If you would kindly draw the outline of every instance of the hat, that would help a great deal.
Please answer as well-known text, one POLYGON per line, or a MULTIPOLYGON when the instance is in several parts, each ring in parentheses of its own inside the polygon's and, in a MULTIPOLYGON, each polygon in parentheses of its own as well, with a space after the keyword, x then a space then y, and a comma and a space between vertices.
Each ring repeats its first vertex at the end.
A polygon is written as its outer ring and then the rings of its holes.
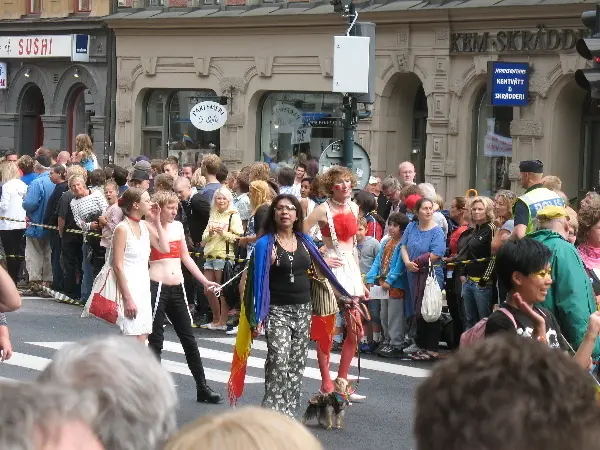
POLYGON ((561 218, 565 218, 570 219, 567 211, 564 207, 556 206, 546 206, 538 211, 536 217, 538 221, 543 222, 561 218))
POLYGON ((379 182, 378 178, 373 176, 370 176, 368 183, 369 185, 374 184, 378 184, 379 182))
POLYGON ((134 169, 133 174, 132 172, 131 179, 133 180, 142 181, 149 180, 149 174, 144 170, 138 169, 134 169))
POLYGON ((48 156, 42 155, 40 155, 36 157, 35 160, 38 164, 45 168, 49 168, 52 164, 51 160, 48 156))
POLYGON ((149 161, 145 160, 138 160, 134 165, 134 170, 139 170, 144 171, 148 173, 151 171, 151 164, 149 161))
POLYGON ((134 164, 140 161, 146 161, 150 162, 150 160, 147 156, 143 155, 139 155, 136 157, 131 157, 130 160, 134 164))
POLYGON ((543 173, 543 162, 539 160, 524 160, 526 161, 521 161, 519 165, 520 172, 525 173, 543 173))
POLYGON ((422 197, 416 194, 411 194, 413 195, 410 195, 406 198, 404 203, 407 209, 408 210, 413 211, 418 201, 422 199, 422 197))

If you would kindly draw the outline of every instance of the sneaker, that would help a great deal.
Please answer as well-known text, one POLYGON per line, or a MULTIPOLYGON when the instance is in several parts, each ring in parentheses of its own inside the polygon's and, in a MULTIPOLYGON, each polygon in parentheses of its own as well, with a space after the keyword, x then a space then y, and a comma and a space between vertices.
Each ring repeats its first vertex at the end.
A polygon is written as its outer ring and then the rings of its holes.
POLYGON ((237 326, 227 331, 226 332, 227 335, 237 335, 238 331, 238 327, 237 326))
POLYGON ((391 346, 388 344, 382 344, 382 345, 378 350, 377 348, 376 354, 379 355, 385 354, 389 352, 391 350, 391 346))
POLYGON ((422 350, 420 347, 415 344, 411 344, 411 345, 403 350, 404 353, 407 354, 411 354, 416 353, 422 350))
POLYGON ((387 348, 386 346, 385 351, 378 352, 379 356, 387 358, 399 358, 405 356, 402 349, 389 346, 387 348))
POLYGON ((215 326, 211 324, 211 327, 209 329, 217 331, 227 331, 227 325, 219 325, 215 326))
POLYGON ((366 399, 366 396, 355 393, 353 393, 349 395, 348 400, 353 403, 356 402, 360 402, 366 399))
POLYGON ((367 352, 366 353, 370 354, 375 353, 378 348, 380 347, 381 343, 379 342, 374 341, 369 344, 369 348, 367 352))
POLYGON ((370 353, 370 344, 366 342, 361 342, 359 345, 359 351, 362 353, 370 353))

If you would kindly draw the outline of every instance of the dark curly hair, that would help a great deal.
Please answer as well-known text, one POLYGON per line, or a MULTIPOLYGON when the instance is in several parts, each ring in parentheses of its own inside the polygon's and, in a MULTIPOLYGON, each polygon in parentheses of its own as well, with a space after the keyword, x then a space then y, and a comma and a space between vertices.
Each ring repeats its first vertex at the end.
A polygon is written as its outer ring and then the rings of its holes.
POLYGON ((588 206, 582 206, 578 212, 578 218, 579 226, 577 238, 578 238, 578 242, 582 243, 587 240, 587 236, 592 227, 594 227, 600 220, 600 209, 597 204, 593 204, 588 206))
POLYGON ((414 432, 419 450, 463 450, 467 449, 494 450, 527 450, 540 449, 585 450, 597 449, 600 441, 600 428, 597 423, 600 416, 600 407, 596 397, 596 383, 570 357, 535 340, 503 333, 460 351, 446 361, 440 363, 417 390, 414 432))
POLYGON ((319 181, 320 187, 322 192, 329 196, 333 193, 333 186, 338 183, 342 180, 347 178, 351 180, 352 185, 353 189, 357 183, 356 177, 349 168, 341 166, 332 166, 328 171, 321 175, 319 181))
POLYGON ((293 231, 301 233, 302 231, 302 223, 304 219, 302 209, 298 199, 294 195, 288 194, 278 194, 273 200, 269 207, 267 215, 263 223, 262 234, 275 234, 277 230, 277 226, 275 220, 275 211, 276 207, 281 200, 289 200, 296 209, 296 220, 293 224, 293 231))

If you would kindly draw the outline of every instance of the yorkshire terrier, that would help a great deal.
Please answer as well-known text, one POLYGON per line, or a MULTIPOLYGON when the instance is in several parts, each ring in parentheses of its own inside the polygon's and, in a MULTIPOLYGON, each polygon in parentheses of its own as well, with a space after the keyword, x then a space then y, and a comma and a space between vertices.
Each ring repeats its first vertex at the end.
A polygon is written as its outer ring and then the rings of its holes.
POLYGON ((347 380, 338 377, 334 382, 334 391, 327 394, 319 394, 312 397, 304 414, 302 421, 305 425, 307 421, 317 417, 319 425, 328 430, 333 428, 342 429, 344 425, 345 406, 349 404, 349 384, 347 380))

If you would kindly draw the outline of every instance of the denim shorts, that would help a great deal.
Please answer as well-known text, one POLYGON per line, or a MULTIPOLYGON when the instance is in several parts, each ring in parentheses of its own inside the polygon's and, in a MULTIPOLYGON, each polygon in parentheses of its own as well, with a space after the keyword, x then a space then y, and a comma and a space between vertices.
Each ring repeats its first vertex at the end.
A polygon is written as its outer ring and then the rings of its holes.
POLYGON ((204 269, 207 270, 222 271, 224 268, 226 260, 222 259, 206 259, 205 263, 204 264, 204 269))

